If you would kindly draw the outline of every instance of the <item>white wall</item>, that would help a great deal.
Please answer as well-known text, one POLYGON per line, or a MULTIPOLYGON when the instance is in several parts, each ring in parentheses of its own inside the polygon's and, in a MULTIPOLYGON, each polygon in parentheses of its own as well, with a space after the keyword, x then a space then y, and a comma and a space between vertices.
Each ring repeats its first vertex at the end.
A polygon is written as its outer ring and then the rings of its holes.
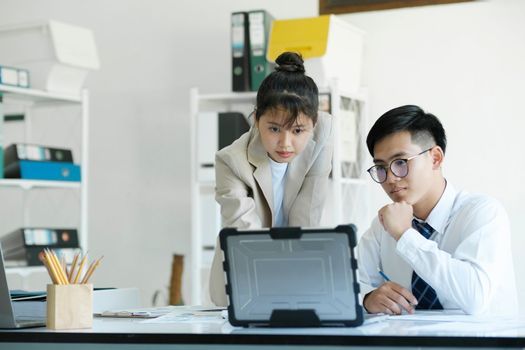
MULTIPOLYGON (((206 92, 228 91, 230 87, 229 18, 230 11, 265 7, 278 18, 302 17, 317 15, 317 0, 262 1, 256 0, 202 1, 198 3, 163 0, 144 1, 136 0, 89 1, 53 0, 1 0, 0 5, 0 25, 42 18, 52 18, 92 28, 95 32, 103 69, 91 74, 88 83, 92 93, 91 116, 90 250, 94 255, 105 254, 105 260, 94 282, 100 286, 140 286, 145 302, 149 302, 153 291, 167 286, 172 252, 189 254, 190 230, 189 193, 189 88, 196 85, 206 92)), ((514 254, 516 259, 525 242, 521 232, 524 223, 519 200, 525 196, 524 187, 517 180, 525 173, 519 146, 525 119, 519 104, 525 79, 525 3, 520 0, 489 0, 470 3, 381 11, 343 16, 367 32, 365 82, 370 92, 370 116, 371 122, 388 109, 406 103, 417 103, 440 117, 448 131, 449 141, 446 170, 447 176, 456 186, 489 193, 500 199, 509 211, 514 235, 514 254)), ((386 201, 386 197, 376 188, 373 201, 377 206, 386 201)), ((517 275, 524 276, 525 267, 523 263, 517 267, 517 275)), ((525 301, 525 283, 518 279, 520 290, 525 301)))

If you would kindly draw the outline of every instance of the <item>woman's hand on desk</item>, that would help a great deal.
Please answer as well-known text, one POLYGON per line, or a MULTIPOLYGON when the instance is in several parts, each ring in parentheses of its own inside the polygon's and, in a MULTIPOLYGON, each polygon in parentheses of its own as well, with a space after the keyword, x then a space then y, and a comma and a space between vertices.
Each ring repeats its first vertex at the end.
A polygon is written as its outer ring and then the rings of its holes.
POLYGON ((401 314, 403 309, 411 314, 414 312, 414 308, 417 304, 417 300, 411 292, 397 283, 389 281, 385 283, 375 290, 366 295, 363 302, 365 309, 370 313, 401 314))

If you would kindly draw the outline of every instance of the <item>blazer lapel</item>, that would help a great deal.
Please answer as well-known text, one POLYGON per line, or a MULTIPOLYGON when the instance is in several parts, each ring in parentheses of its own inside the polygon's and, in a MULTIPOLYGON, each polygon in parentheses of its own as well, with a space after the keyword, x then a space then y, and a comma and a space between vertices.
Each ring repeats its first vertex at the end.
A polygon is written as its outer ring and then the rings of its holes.
POLYGON ((253 174, 255 179, 262 191, 272 215, 272 225, 273 223, 273 193, 271 169, 267 153, 260 139, 258 128, 254 127, 252 129, 252 137, 248 147, 248 161, 256 168, 253 174))
POLYGON ((284 196, 284 205, 285 213, 290 213, 291 208, 295 201, 303 183, 306 174, 310 168, 313 157, 313 153, 315 149, 316 143, 312 138, 301 154, 288 165, 286 184, 284 196))

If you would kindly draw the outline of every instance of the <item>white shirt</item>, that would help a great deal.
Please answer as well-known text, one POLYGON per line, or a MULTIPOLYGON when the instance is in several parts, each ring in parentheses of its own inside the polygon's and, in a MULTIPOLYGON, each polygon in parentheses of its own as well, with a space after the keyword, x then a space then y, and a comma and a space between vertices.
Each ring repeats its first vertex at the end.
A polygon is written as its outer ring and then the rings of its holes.
POLYGON ((286 179, 285 176, 287 169, 289 163, 282 163, 276 162, 270 158, 269 158, 271 166, 272 178, 273 197, 273 201, 274 227, 283 227, 288 225, 287 215, 285 215, 283 207, 284 191, 286 179))
POLYGON ((437 232, 428 240, 413 228, 408 229, 397 242, 384 230, 377 217, 359 242, 358 247, 360 276, 363 293, 367 293, 385 282, 378 272, 378 267, 393 281, 410 290, 413 270, 435 290, 440 301, 445 309, 460 309, 469 314, 485 313, 502 315, 515 314, 518 310, 517 295, 511 249, 511 238, 509 221, 506 212, 500 203, 488 196, 456 191, 449 182, 442 196, 426 220, 437 232))

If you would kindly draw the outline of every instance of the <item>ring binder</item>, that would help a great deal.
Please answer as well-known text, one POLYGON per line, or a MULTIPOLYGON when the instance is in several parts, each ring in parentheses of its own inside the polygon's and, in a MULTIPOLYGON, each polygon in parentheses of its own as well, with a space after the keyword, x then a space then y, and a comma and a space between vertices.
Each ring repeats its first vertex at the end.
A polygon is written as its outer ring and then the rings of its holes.
POLYGON ((248 16, 247 12, 234 12, 231 16, 231 36, 232 58, 232 91, 250 91, 250 74, 249 39, 248 16))

